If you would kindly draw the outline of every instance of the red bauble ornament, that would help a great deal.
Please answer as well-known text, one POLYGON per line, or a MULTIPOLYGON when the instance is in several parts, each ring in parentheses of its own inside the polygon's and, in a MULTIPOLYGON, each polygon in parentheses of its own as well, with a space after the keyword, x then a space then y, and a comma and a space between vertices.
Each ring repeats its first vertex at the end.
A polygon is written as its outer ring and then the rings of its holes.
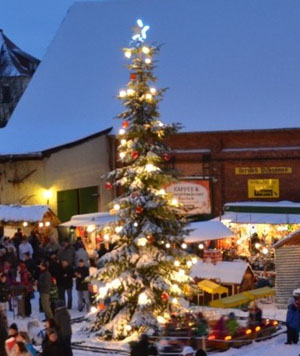
POLYGON ((163 292, 161 296, 162 300, 164 300, 164 301, 168 300, 169 296, 166 292, 163 292))
POLYGON ((143 207, 139 206, 136 208, 136 213, 139 214, 141 214, 143 211, 144 210, 143 207))
POLYGON ((123 121, 122 126, 122 128, 126 129, 127 127, 128 129, 129 123, 126 119, 126 121, 123 121))
POLYGON ((109 182, 106 182, 105 187, 108 191, 109 190, 112 189, 113 185, 109 182))
POLYGON ((148 239, 149 243, 153 243, 154 241, 154 237, 152 235, 148 235, 150 236, 147 236, 147 241, 148 239))
POLYGON ((166 152, 163 156, 163 158, 165 161, 169 161, 171 159, 171 155, 167 153, 166 152))
POLYGON ((130 80, 133 81, 137 79, 137 77, 136 73, 131 73, 130 76, 130 80))
POLYGON ((135 159, 139 157, 139 152, 137 151, 132 151, 131 156, 134 160, 135 159))

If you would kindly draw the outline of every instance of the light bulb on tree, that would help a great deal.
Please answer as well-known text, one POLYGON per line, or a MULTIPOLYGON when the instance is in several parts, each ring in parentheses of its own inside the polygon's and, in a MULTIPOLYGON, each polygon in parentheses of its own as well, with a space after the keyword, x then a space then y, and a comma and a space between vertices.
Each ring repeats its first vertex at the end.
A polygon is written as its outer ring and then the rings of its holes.
POLYGON ((178 301, 178 300, 175 296, 172 300, 172 304, 176 304, 175 305, 179 304, 178 301))
POLYGON ((147 93, 145 96, 146 100, 151 101, 152 99, 153 98, 151 93, 147 93))
POLYGON ((132 329, 131 325, 126 325, 125 329, 127 330, 125 331, 131 331, 132 329))
POLYGON ((198 261, 196 257, 193 257, 191 261, 193 264, 196 264, 198 261))
POLYGON ((178 207, 178 199, 174 198, 173 198, 170 203, 171 205, 176 207, 177 205, 178 207))
POLYGON ((116 234, 117 233, 120 233, 122 231, 123 227, 121 226, 117 226, 115 229, 116 234))
POLYGON ((138 244, 137 242, 138 246, 142 246, 142 247, 146 246, 147 242, 147 239, 145 238, 142 238, 138 239, 138 244))
POLYGON ((170 243, 166 243, 165 247, 166 245, 166 248, 170 248, 171 247, 170 243))
POLYGON ((126 97, 126 91, 125 90, 121 90, 119 93, 120 98, 122 98, 126 97))
POLYGON ((119 211, 120 209, 120 205, 118 204, 114 204, 113 208, 115 211, 119 211))
POLYGON ((182 249, 186 249, 187 248, 187 244, 186 243, 182 243, 181 246, 182 249))
POLYGON ((144 292, 140 294, 138 298, 138 304, 141 305, 145 305, 149 304, 150 301, 147 296, 146 293, 144 293, 144 292))
POLYGON ((124 135, 126 131, 122 128, 119 130, 119 135, 124 135))
POLYGON ((180 263, 177 259, 175 262, 174 260, 174 265, 177 267, 181 266, 180 265, 180 263))
POLYGON ((125 146, 127 142, 126 139, 122 139, 121 141, 121 145, 124 146, 125 146))
POLYGON ((142 52, 145 54, 149 54, 150 52, 150 51, 149 47, 143 46, 142 48, 142 52))
POLYGON ((150 64, 151 63, 151 59, 150 58, 146 58, 145 61, 146 64, 150 64))
POLYGON ((165 189, 160 189, 157 194, 163 196, 166 194, 166 193, 165 189))
POLYGON ((152 87, 150 89, 151 94, 155 95, 157 92, 156 88, 152 87))
POLYGON ((145 168, 147 172, 150 172, 148 173, 156 171, 156 167, 151 163, 147 164, 146 164, 145 168))
POLYGON ((131 58, 132 53, 131 52, 130 50, 126 50, 125 53, 124 52, 126 58, 131 58))
POLYGON ((134 95, 135 91, 133 89, 129 88, 127 91, 127 95, 131 96, 134 95))
POLYGON ((204 245, 202 243, 198 245, 198 247, 200 250, 204 249, 204 245))
POLYGON ((133 225, 134 225, 135 228, 136 226, 137 228, 138 224, 136 221, 133 225))
POLYGON ((193 264, 192 261, 187 261, 187 266, 189 269, 192 265, 193 264))
POLYGON ((121 159, 125 158, 126 154, 125 152, 120 152, 120 154, 119 155, 121 159))

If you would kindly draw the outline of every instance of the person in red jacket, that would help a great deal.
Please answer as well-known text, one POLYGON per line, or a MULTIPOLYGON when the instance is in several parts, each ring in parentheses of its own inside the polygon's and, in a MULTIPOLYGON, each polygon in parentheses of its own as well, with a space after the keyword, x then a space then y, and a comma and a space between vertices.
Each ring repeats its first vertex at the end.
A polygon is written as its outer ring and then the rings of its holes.
POLYGON ((20 263, 19 267, 21 283, 26 289, 25 298, 25 316, 28 317, 31 315, 32 308, 31 307, 31 301, 30 301, 33 290, 33 286, 32 284, 33 280, 27 268, 25 263, 20 263))

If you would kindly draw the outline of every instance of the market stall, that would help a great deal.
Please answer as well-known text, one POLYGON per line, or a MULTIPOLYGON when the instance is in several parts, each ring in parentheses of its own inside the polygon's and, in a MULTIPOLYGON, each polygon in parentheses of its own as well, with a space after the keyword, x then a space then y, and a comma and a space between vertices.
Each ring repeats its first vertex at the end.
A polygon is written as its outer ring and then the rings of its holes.
POLYGON ((76 240, 76 237, 81 237, 82 240, 89 255, 93 255, 94 251, 103 240, 100 234, 100 229, 106 224, 115 221, 117 221, 118 217, 107 212, 99 212, 95 213, 76 215, 72 216, 70 221, 65 222, 59 225, 60 237, 62 239, 66 237, 72 240, 76 240))
POLYGON ((2 235, 10 237, 13 237, 16 232, 18 228, 22 228, 22 230, 25 235, 29 235, 32 229, 37 229, 41 235, 48 235, 56 234, 56 226, 61 222, 58 218, 53 212, 48 205, 0 205, 0 216, 2 235))
POLYGON ((224 213, 220 219, 226 226, 232 230, 236 237, 233 242, 238 255, 247 257, 254 264, 256 269, 272 269, 273 261, 273 250, 272 245, 286 236, 290 233, 300 228, 300 203, 282 201, 280 202, 238 202, 225 204, 224 209, 224 213))

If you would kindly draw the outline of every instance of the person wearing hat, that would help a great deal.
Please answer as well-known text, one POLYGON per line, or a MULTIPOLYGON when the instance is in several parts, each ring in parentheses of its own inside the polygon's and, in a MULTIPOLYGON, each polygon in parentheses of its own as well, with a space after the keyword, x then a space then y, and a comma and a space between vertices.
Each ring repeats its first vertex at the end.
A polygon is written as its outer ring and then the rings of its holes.
POLYGON ((47 319, 53 318, 53 314, 51 310, 50 303, 51 278, 51 274, 48 270, 48 266, 45 262, 40 264, 39 269, 40 267, 40 273, 38 281, 38 290, 40 294, 41 302, 46 318, 47 319))
POLYGON ((48 333, 48 339, 44 345, 43 346, 42 356, 59 356, 66 355, 65 352, 64 348, 60 341, 58 337, 58 335, 55 329, 50 329, 48 333))
POLYGON ((185 346, 182 352, 182 355, 185 356, 193 356, 195 351, 191 346, 185 346))
POLYGON ((57 325, 59 329, 59 336, 62 340, 65 351, 64 356, 71 356, 73 355, 71 347, 71 339, 72 335, 71 322, 70 315, 66 307, 64 300, 58 300, 56 304, 55 315, 55 320, 57 325))

